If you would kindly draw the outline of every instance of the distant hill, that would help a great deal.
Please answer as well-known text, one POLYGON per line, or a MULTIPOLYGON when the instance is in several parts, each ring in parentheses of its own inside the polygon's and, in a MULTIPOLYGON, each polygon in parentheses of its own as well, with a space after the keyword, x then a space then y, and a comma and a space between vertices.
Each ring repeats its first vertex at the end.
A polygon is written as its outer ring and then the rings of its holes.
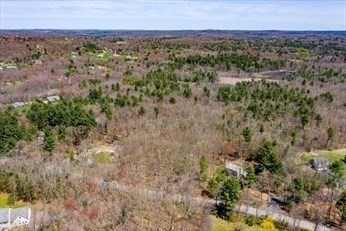
POLYGON ((113 36, 145 37, 149 36, 160 37, 213 37, 236 38, 295 38, 318 37, 331 37, 346 36, 346 31, 286 31, 270 30, 256 31, 234 30, 68 30, 46 29, 33 29, 13 30, 9 29, 7 30, 0 30, 0 34, 35 35, 51 35, 74 36, 113 36))

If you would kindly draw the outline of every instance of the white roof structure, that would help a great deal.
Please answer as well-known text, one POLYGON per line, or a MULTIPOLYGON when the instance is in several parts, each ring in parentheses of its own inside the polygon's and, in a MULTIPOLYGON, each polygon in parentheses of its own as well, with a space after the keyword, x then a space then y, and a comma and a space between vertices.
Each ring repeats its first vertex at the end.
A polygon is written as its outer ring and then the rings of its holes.
POLYGON ((246 176, 247 174, 247 173, 244 169, 243 167, 230 163, 229 162, 226 166, 226 170, 231 173, 234 173, 234 175, 241 176, 246 176))
POLYGON ((15 102, 11 104, 14 108, 17 108, 25 106, 25 103, 23 102, 15 102))
POLYGON ((120 45, 125 44, 126 44, 126 41, 117 41, 116 44, 120 45))
POLYGON ((21 207, 19 208, 0 208, 0 224, 9 223, 10 223, 14 222, 17 218, 22 217, 28 219, 26 220, 30 220, 31 210, 29 207, 21 207))
POLYGON ((53 102, 61 99, 60 98, 58 95, 54 95, 56 96, 51 96, 47 97, 47 99, 49 102, 53 102))

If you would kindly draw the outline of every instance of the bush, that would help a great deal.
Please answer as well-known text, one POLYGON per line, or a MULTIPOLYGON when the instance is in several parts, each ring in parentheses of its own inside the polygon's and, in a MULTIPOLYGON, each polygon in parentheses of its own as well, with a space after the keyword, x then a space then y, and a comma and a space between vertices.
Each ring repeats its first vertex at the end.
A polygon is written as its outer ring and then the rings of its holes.
POLYGON ((271 217, 267 217, 267 219, 266 217, 260 225, 264 230, 273 231, 277 230, 276 229, 275 226, 273 222, 273 219, 271 217))
POLYGON ((311 218, 311 214, 312 215, 310 210, 306 209, 304 211, 303 217, 304 215, 304 218, 309 219, 311 218))
POLYGON ((173 97, 172 96, 169 100, 169 103, 174 104, 176 103, 176 99, 173 97))
POLYGON ((213 198, 215 198, 216 197, 218 192, 219 186, 218 182, 214 179, 216 178, 211 178, 208 182, 207 187, 208 195, 213 198))
POLYGON ((141 106, 138 112, 139 115, 142 116, 146 113, 146 109, 145 108, 141 106))
POLYGON ((142 83, 141 79, 139 79, 135 77, 124 77, 122 81, 125 84, 136 86, 140 86, 142 83))
POLYGON ((250 226, 256 225, 260 225, 262 223, 263 219, 259 217, 256 217, 252 215, 250 215, 245 218, 245 223, 250 226))
POLYGON ((284 221, 273 221, 275 226, 278 230, 290 230, 290 227, 288 223, 284 221))

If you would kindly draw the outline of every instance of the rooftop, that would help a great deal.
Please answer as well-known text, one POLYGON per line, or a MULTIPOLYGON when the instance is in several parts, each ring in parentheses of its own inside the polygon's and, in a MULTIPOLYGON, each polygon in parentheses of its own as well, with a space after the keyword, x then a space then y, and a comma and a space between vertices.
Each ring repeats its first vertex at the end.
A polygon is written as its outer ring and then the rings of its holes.
POLYGON ((12 222, 17 218, 20 216, 25 218, 29 219, 30 209, 29 207, 21 207, 19 208, 0 208, 0 224, 9 222, 8 219, 9 219, 8 214, 9 216, 9 212, 11 212, 10 215, 10 222, 12 222))

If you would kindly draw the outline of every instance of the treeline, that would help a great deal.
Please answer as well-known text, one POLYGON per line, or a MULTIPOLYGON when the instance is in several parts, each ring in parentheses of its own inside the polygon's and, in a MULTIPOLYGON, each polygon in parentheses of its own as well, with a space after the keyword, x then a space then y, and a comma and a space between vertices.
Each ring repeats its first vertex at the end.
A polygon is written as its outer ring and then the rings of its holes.
POLYGON ((33 123, 40 129, 43 129, 48 126, 52 126, 53 127, 62 125, 67 127, 71 126, 73 127, 84 126, 88 128, 94 127, 96 124, 94 115, 92 111, 86 111, 83 107, 83 101, 62 100, 62 101, 52 104, 48 104, 38 101, 33 103, 27 114, 28 119, 33 123))
POLYGON ((15 205, 16 201, 22 200, 28 202, 33 202, 38 199, 37 190, 36 190, 32 180, 27 176, 22 178, 17 173, 5 171, 6 170, 0 170, 0 191, 3 192, 9 193, 8 204, 11 205, 15 205))
POLYGON ((15 112, 11 110, 7 110, 6 112, 1 112, 0 110, 0 154, 6 153, 13 149, 16 145, 18 141, 22 140, 26 140, 29 141, 33 139, 33 135, 36 134, 36 129, 32 126, 26 126, 22 124, 19 123, 19 115, 15 113, 15 112))
POLYGON ((192 90, 188 84, 180 83, 179 82, 181 79, 176 73, 159 69, 158 70, 150 71, 142 78, 124 78, 123 82, 126 84, 132 85, 134 86, 134 90, 150 98, 155 98, 160 101, 166 96, 172 96, 172 97, 181 95, 188 98, 192 95, 192 90))
POLYGON ((308 123, 314 119, 317 124, 321 123, 322 119, 319 113, 315 111, 315 105, 318 99, 322 98, 328 101, 332 100, 332 95, 327 93, 323 94, 319 97, 311 97, 308 90, 302 89, 285 87, 273 82, 271 83, 263 81, 259 82, 252 82, 248 81, 246 82, 238 82, 233 88, 229 87, 220 87, 218 91, 217 98, 220 101, 228 103, 229 102, 244 102, 245 113, 250 116, 256 119, 263 119, 268 121, 279 116, 284 118, 289 113, 293 112, 293 114, 301 119, 301 124, 303 128, 308 123))
POLYGON ((335 83, 344 83, 346 80, 346 72, 344 72, 340 69, 336 70, 332 68, 320 69, 306 68, 302 68, 304 69, 301 69, 296 73, 288 78, 288 80, 291 80, 299 78, 299 77, 303 79, 302 84, 303 85, 304 85, 308 84, 313 86, 314 85, 314 81, 318 81, 322 83, 334 82, 335 83))
POLYGON ((86 52, 96 53, 97 52, 101 50, 103 50, 95 44, 90 42, 86 42, 88 43, 84 43, 83 46, 86 52))
POLYGON ((58 171, 51 171, 51 165, 46 165, 41 162, 39 164, 37 161, 27 160, 25 165, 24 163, 18 172, 16 164, 10 164, 4 169, 0 169, 0 192, 4 192, 9 194, 8 203, 9 207, 17 204, 15 203, 19 201, 30 202, 35 202, 39 200, 47 202, 65 196, 67 192, 74 184, 73 182, 69 180, 67 171, 62 167, 57 167, 58 171))
POLYGON ((247 71, 259 71, 263 69, 279 69, 283 67, 286 61, 282 59, 270 60, 272 59, 260 59, 259 57, 251 55, 241 55, 234 53, 229 54, 227 53, 220 53, 217 55, 212 55, 208 54, 204 56, 198 54, 196 55, 190 55, 186 57, 176 57, 173 55, 169 56, 170 61, 175 62, 170 66, 179 68, 186 64, 191 65, 198 65, 206 67, 206 66, 228 71, 235 68, 240 70, 247 71))
POLYGON ((27 112, 21 115, 10 107, 6 112, 0 112, 0 153, 5 154, 12 150, 20 140, 32 141, 37 134, 38 130, 44 131, 44 142, 43 146, 45 151, 52 151, 55 146, 55 142, 56 138, 63 139, 67 136, 66 128, 76 128, 75 137, 76 143, 79 143, 81 138, 85 137, 96 124, 95 116, 92 110, 87 111, 83 108, 89 101, 78 97, 72 100, 64 100, 54 103, 45 103, 41 101, 35 101, 27 112), (20 117, 27 117, 30 123, 26 122, 27 123, 20 122, 20 117))

